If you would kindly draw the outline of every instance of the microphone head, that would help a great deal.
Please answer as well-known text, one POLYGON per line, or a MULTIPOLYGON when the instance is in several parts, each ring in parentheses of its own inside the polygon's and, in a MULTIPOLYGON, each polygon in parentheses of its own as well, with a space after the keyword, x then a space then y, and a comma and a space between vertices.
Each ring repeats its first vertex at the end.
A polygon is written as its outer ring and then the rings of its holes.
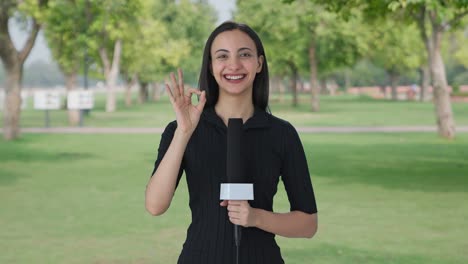
POLYGON ((242 151, 241 144, 242 146, 243 120, 240 118, 229 118, 228 122, 227 139, 227 150, 226 171, 226 175, 227 183, 241 183, 245 182, 245 174, 243 170, 244 166, 242 158, 242 151))

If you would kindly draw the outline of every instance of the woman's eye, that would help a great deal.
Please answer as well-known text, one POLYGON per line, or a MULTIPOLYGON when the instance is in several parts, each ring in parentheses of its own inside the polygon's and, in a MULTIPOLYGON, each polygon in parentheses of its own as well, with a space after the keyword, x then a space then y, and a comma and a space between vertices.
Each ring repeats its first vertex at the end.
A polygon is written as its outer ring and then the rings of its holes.
POLYGON ((227 57, 227 55, 225 54, 221 54, 216 57, 218 59, 226 59, 227 57))
POLYGON ((240 57, 250 57, 253 56, 249 53, 242 53, 241 52, 240 57))

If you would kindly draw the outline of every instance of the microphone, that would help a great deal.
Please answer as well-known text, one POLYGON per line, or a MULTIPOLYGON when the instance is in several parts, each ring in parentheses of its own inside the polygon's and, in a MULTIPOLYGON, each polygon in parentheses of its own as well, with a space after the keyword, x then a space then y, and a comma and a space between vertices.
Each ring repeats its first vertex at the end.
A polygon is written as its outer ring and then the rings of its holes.
MULTIPOLYGON (((228 121, 227 142, 226 178, 227 183, 222 183, 220 187, 220 200, 253 200, 253 183, 247 183, 246 175, 245 175, 241 144, 242 142, 242 128, 243 122, 241 118, 230 118, 228 121)), ((241 237, 241 227, 237 225, 234 225, 234 237, 237 250, 237 255, 239 249, 241 237)), ((239 259, 238 255, 237 259, 239 259)))

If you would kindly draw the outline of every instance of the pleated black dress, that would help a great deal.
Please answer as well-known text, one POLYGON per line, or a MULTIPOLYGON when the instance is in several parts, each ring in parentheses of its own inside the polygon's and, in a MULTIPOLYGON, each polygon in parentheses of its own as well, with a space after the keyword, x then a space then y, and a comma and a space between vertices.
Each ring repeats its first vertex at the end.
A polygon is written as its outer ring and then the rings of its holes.
MULTIPOLYGON (((192 215, 192 221, 187 231, 187 237, 178 260, 178 264, 228 264, 235 263, 235 256, 236 252, 233 235, 233 224, 229 221, 226 207, 220 207, 220 184, 225 182, 226 166, 227 128, 221 119, 212 108, 207 108, 202 114, 198 125, 187 145, 182 162, 177 183, 185 170, 186 179, 189 193, 189 204, 192 215)), ((279 180, 283 181, 290 204, 290 211, 297 210, 310 214, 317 213, 316 202, 305 155, 299 136, 292 125, 260 109, 255 109, 254 116, 245 122, 243 126, 243 155, 247 177, 254 183, 254 200, 249 202, 252 207, 272 211, 273 205, 273 198, 276 193, 279 180)), ((284 263, 280 249, 275 240, 275 235, 257 228, 243 228, 240 252, 240 264, 271 264, 284 263)), ((174 121, 169 123, 162 135, 153 172, 157 169, 172 140, 177 123, 174 121)))

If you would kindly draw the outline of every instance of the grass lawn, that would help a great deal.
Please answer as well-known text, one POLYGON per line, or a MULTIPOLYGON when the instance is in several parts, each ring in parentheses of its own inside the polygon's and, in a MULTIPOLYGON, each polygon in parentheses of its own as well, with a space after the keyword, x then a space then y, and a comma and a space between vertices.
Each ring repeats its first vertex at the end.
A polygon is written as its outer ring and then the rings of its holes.
MULTIPOLYGON (((144 191, 155 157, 160 135, 64 135, 24 134, 17 142, 0 142, 0 263, 175 263, 181 248, 190 219, 186 186, 182 180, 169 211, 161 217, 152 217, 144 210, 144 191)), ((287 263, 347 264, 352 263, 398 263, 413 264, 468 263, 468 224, 468 134, 461 134, 452 142, 439 139, 432 133, 410 133, 406 134, 301 134, 308 158, 319 207, 319 233, 311 240, 277 238, 287 263)), ((275 201, 275 211, 285 211, 288 207, 284 191, 281 187, 275 201)))
MULTIPOLYGON (((296 126, 387 126, 410 125, 428 125, 435 126, 434 105, 430 102, 417 102, 377 100, 371 98, 346 95, 332 97, 328 96, 321 96, 321 112, 314 113, 310 111, 309 95, 305 94, 300 97, 300 103, 298 107, 292 107, 288 96, 285 102, 279 102, 276 95, 272 95, 272 99, 270 104, 271 110, 276 116, 286 119, 296 126)), ((167 97, 162 97, 161 102, 154 102, 142 105, 135 105, 129 108, 125 107, 123 101, 123 95, 119 93, 118 111, 109 114, 104 111, 105 100, 104 95, 97 93, 95 107, 88 116, 84 116, 84 126, 101 127, 120 127, 124 126, 135 127, 163 127, 176 118, 167 97)), ((28 108, 21 112, 21 127, 43 127, 45 123, 45 115, 44 111, 33 110, 31 101, 28 108)), ((456 124, 461 125, 468 125, 468 103, 452 103, 456 124)), ((57 127, 67 126, 67 114, 65 110, 50 111, 51 127, 57 127)), ((0 120, 0 128, 4 121, 0 120)))

